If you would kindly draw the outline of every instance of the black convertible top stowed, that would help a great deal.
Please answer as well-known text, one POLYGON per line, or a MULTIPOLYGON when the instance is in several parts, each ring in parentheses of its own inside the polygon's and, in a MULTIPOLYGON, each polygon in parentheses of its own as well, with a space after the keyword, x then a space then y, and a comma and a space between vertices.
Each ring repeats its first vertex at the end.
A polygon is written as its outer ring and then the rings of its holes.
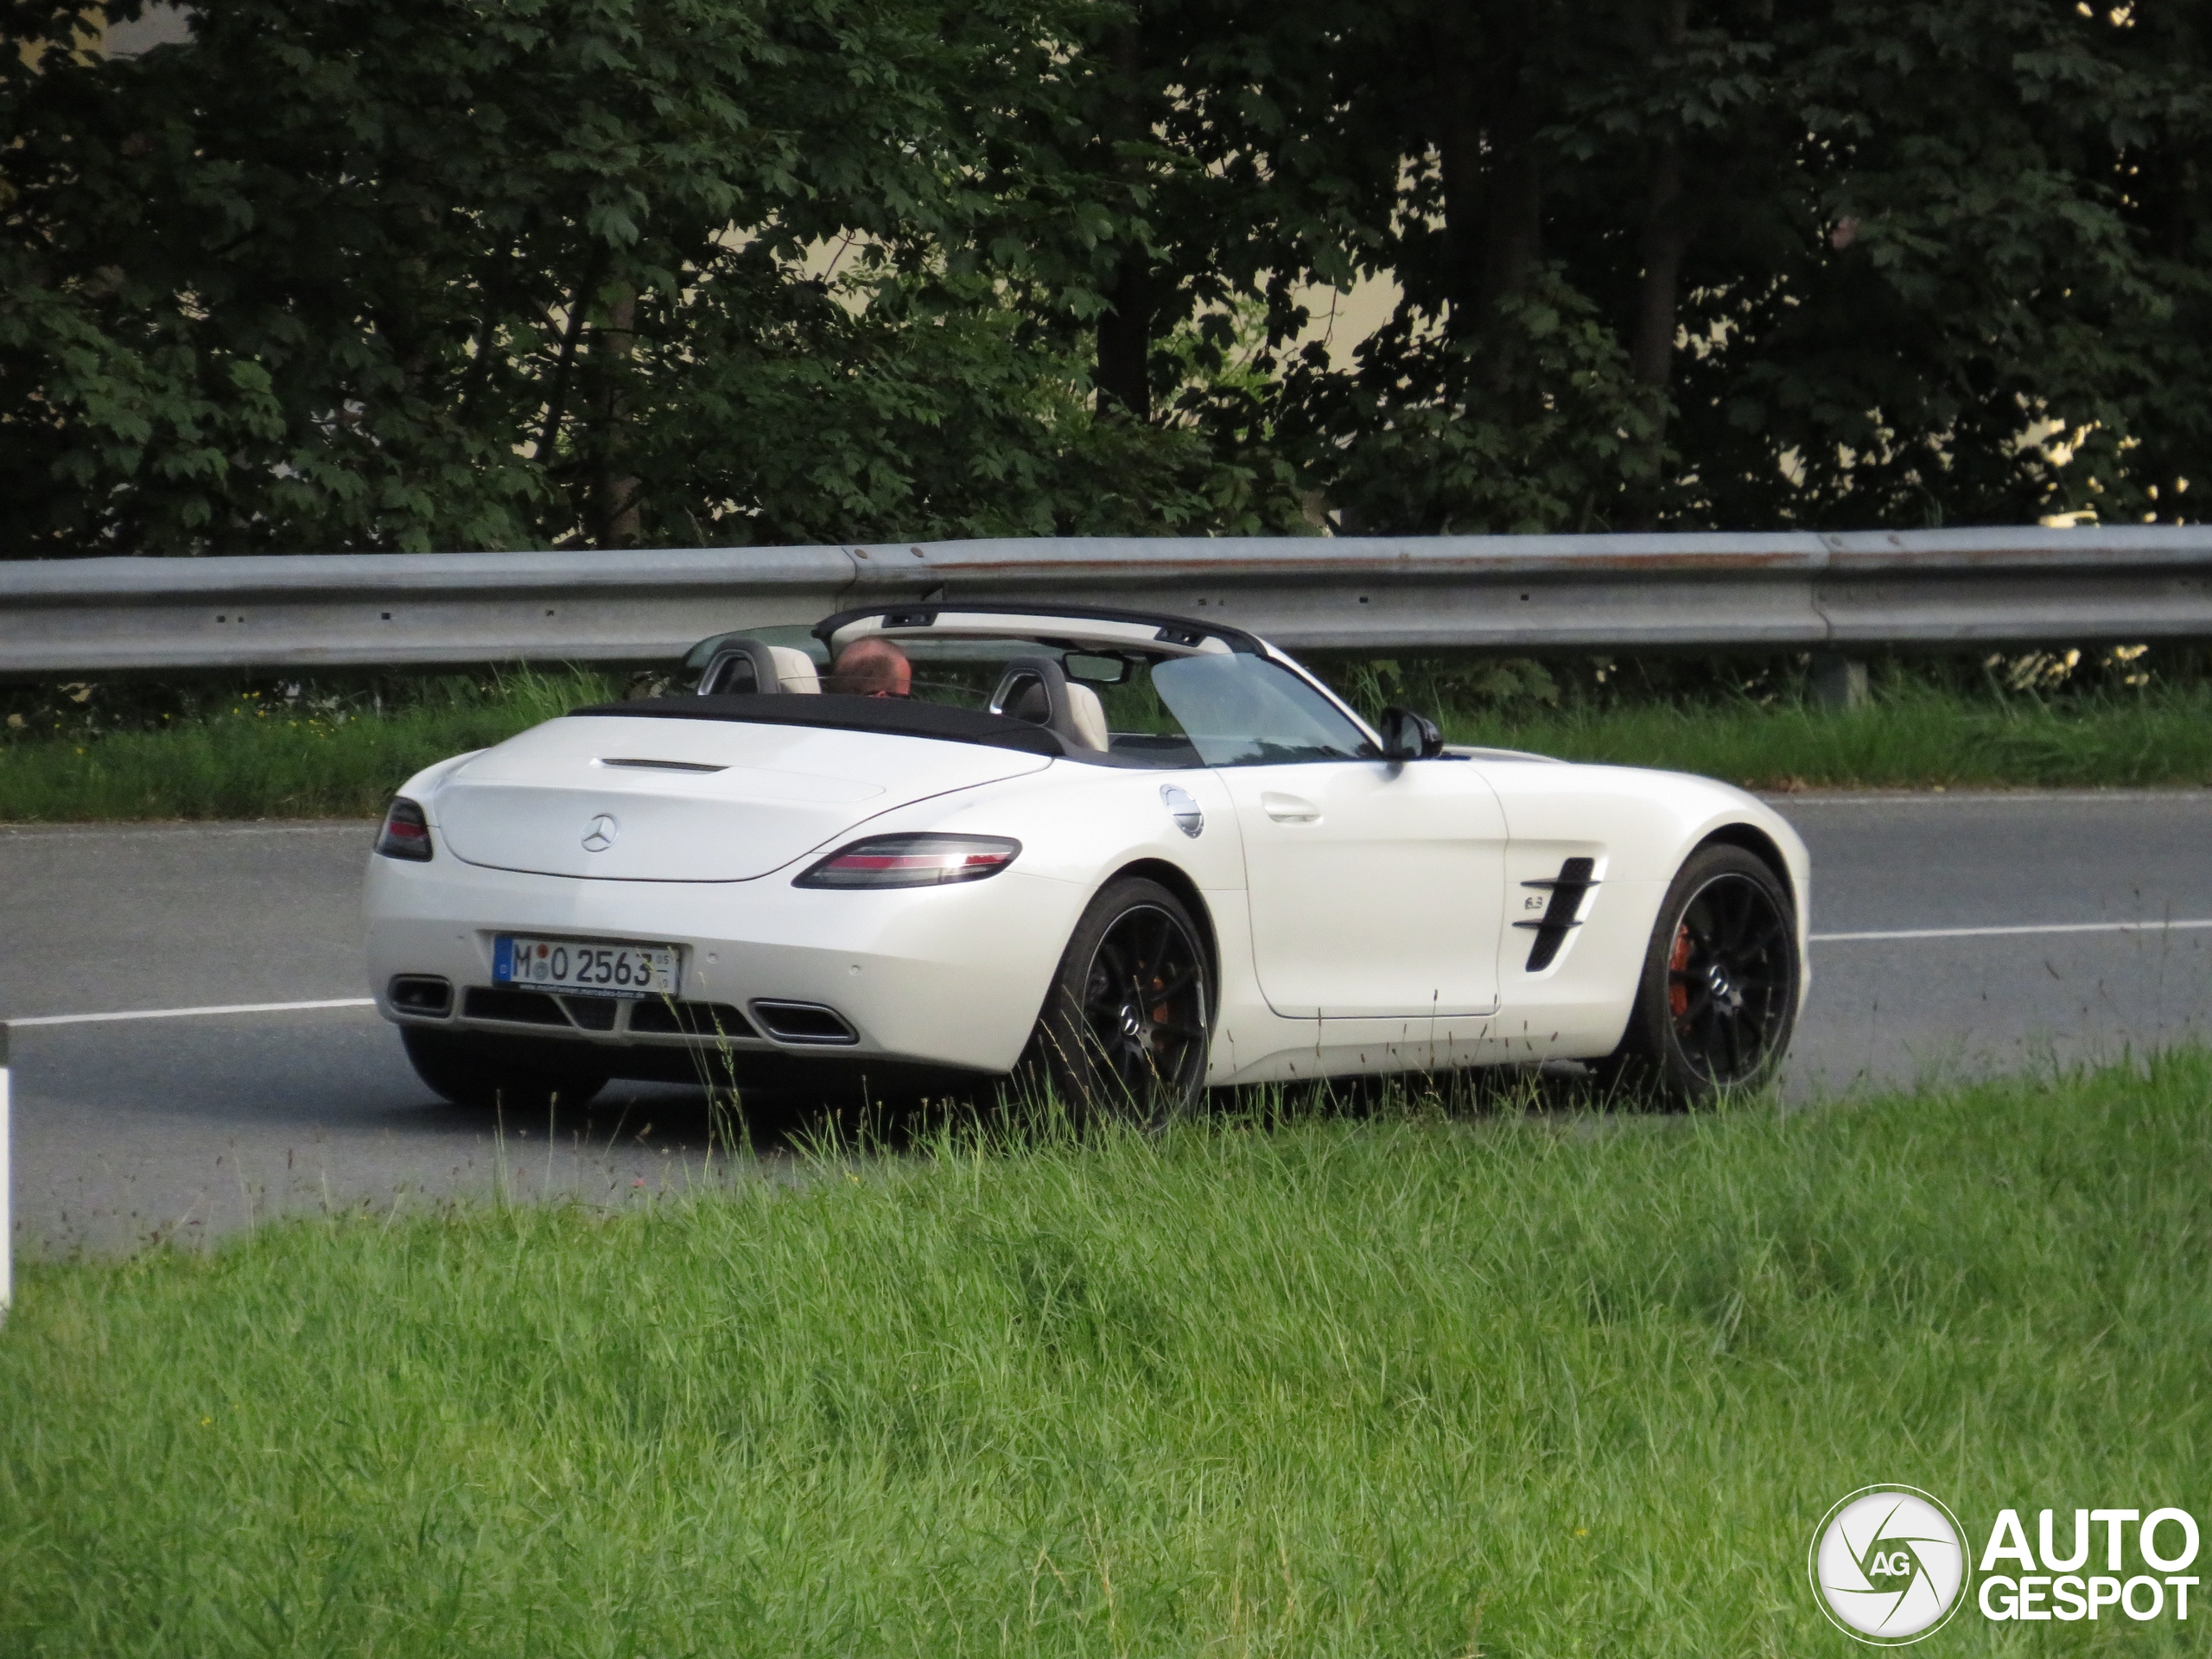
POLYGON ((1048 728, 1006 715, 909 699, 836 693, 801 696, 781 693, 744 693, 728 695, 647 697, 574 709, 570 715, 684 719, 853 730, 938 739, 1064 758, 1067 752, 1059 737, 1048 728))

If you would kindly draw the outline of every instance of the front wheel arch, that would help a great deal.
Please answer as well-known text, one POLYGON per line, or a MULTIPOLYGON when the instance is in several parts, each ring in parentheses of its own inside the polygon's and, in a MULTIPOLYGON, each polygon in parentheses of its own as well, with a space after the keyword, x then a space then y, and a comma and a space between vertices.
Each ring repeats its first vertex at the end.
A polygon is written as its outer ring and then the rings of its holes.
POLYGON ((1795 895, 1788 879, 1745 847, 1710 837, 1686 857, 1668 886, 1639 967, 1631 1010, 1618 1048, 1596 1067, 1601 1078, 1682 1107, 1710 1103, 1735 1089, 1761 1087, 1776 1076, 1793 1036, 1805 969, 1795 895), (1719 909, 1704 908, 1712 893, 1719 909))
POLYGON ((1677 870, 1697 853, 1716 844, 1735 846, 1764 863, 1789 897, 1793 907, 1802 915, 1803 901, 1786 858, 1778 844, 1764 831, 1753 824, 1739 822, 1720 826, 1706 836, 1677 865, 1677 870))

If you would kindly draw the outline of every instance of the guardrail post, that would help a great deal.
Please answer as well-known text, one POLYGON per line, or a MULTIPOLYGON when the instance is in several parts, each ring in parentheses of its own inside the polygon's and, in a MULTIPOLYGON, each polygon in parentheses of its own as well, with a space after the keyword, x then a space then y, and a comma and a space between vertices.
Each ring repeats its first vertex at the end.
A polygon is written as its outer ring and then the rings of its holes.
POLYGON ((12 1243, 9 1029, 5 1021, 0 1021, 0 1322, 4 1322, 12 1294, 12 1243))
POLYGON ((1813 688, 1817 700, 1826 709, 1842 710, 1862 707, 1870 700, 1868 669, 1866 663, 1834 652, 1820 652, 1814 655, 1812 664, 1813 688))

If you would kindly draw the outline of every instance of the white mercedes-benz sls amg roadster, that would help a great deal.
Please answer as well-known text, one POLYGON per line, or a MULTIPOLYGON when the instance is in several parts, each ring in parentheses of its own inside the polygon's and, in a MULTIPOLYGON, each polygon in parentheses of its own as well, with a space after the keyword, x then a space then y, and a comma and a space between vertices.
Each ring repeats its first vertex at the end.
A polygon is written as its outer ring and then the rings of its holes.
POLYGON ((374 995, 428 1086, 455 1102, 586 1100, 613 1077, 741 1083, 806 1062, 1042 1078, 1072 1104, 1168 1113, 1213 1085, 1579 1058, 1690 1101, 1767 1079, 1784 1052, 1804 991, 1808 855, 1788 823, 1754 797, 1707 779, 1445 745, 1426 718, 1393 708, 1373 727, 1284 652, 1237 629, 1160 614, 944 602, 851 610, 815 626, 715 636, 687 658, 689 692, 580 709, 496 746, 426 768, 392 801, 365 880, 366 944, 374 995))

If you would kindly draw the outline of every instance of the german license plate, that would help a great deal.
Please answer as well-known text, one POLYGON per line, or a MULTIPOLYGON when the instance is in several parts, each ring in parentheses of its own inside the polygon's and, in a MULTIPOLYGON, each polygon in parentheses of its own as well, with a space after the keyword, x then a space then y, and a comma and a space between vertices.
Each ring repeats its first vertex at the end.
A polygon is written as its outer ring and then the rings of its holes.
POLYGON ((494 981, 500 985, 527 986, 575 994, 621 997, 676 996, 678 984, 677 950, 673 945, 617 944, 502 934, 494 939, 494 981))

